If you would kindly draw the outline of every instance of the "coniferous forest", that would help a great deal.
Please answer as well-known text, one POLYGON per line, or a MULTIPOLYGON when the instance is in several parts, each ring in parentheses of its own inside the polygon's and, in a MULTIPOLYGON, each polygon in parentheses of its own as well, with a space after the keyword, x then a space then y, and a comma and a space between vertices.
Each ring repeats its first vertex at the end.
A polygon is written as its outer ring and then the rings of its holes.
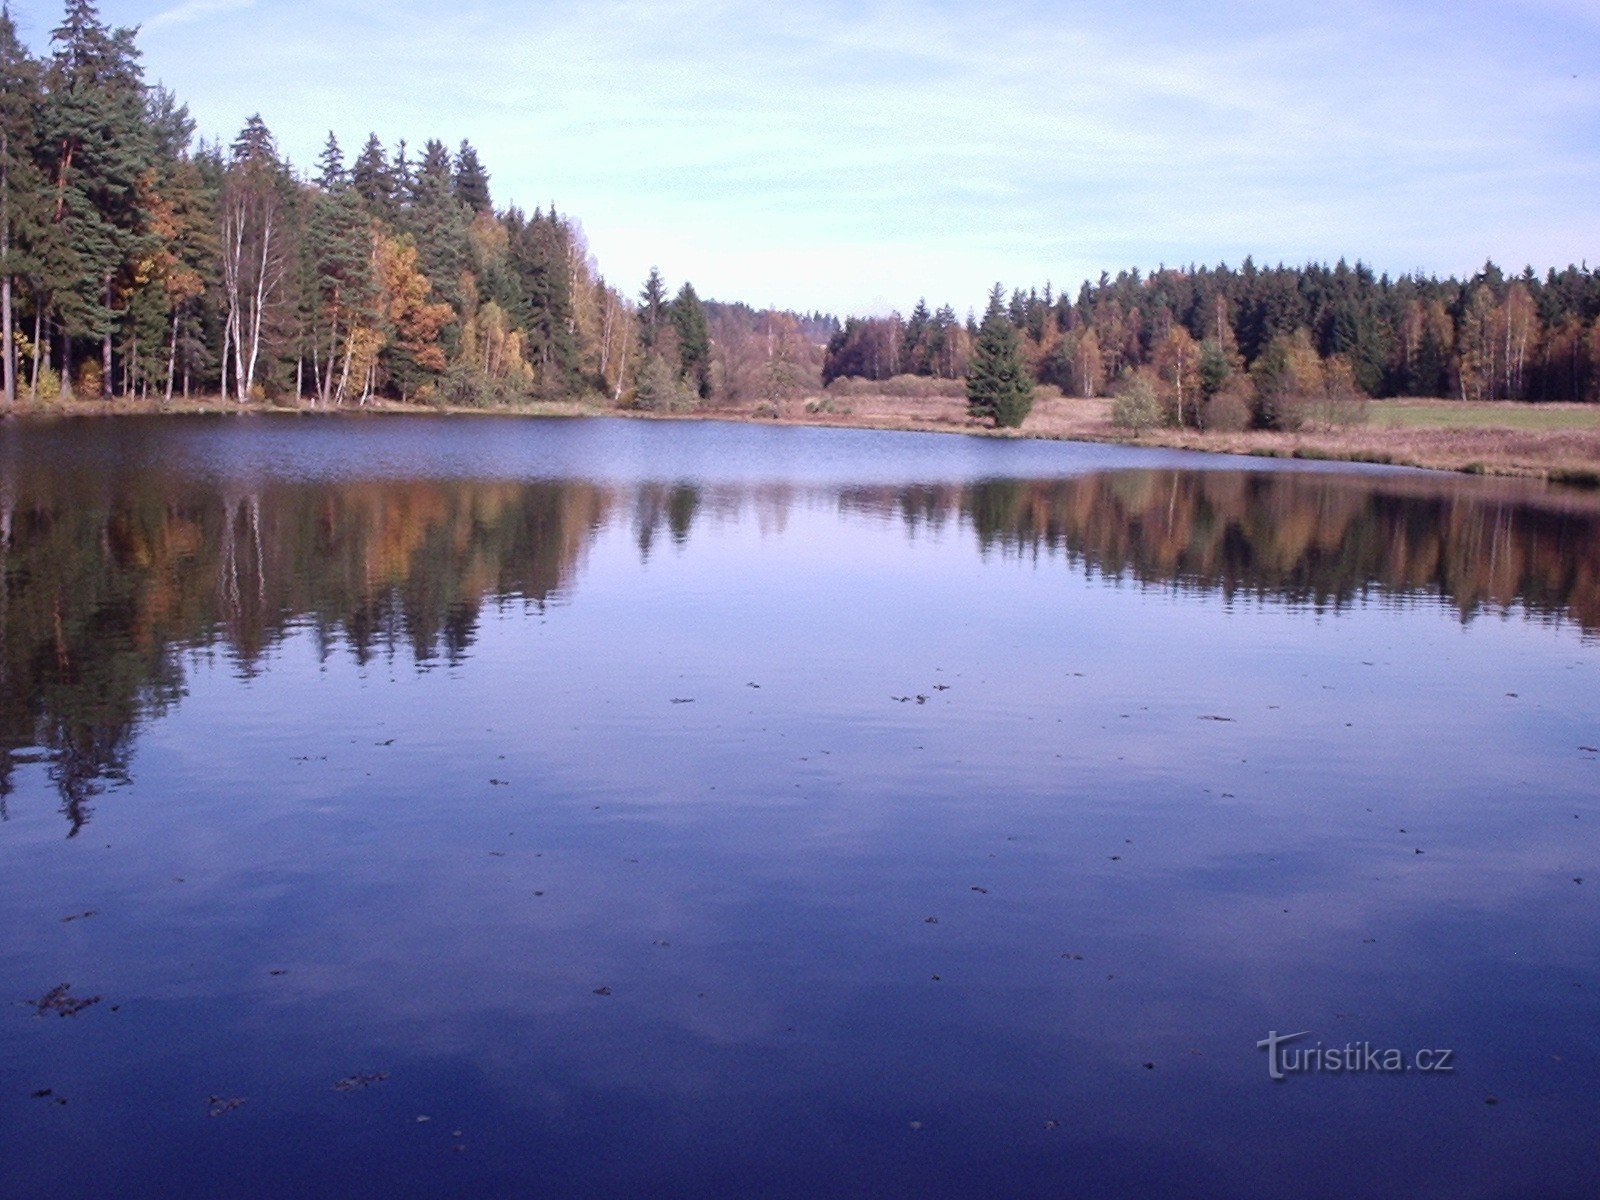
POLYGON ((1489 263, 1468 280, 1381 274, 1362 264, 1132 269, 1060 294, 1049 287, 994 293, 984 318, 919 301, 908 316, 837 319, 712 302, 659 276, 621 288, 601 276, 577 221, 551 204, 528 210, 493 194, 489 169, 469 142, 384 145, 375 135, 347 149, 333 132, 313 168, 291 166, 259 116, 226 141, 197 140, 194 122, 174 94, 144 79, 135 30, 109 27, 90 0, 70 0, 43 60, 23 47, 9 12, 0 17, 0 277, 6 402, 218 394, 231 402, 359 406, 373 400, 472 407, 578 397, 661 411, 791 396, 845 378, 1004 376, 1014 399, 974 399, 974 411, 1005 425, 1027 411, 1012 360, 1028 379, 1079 396, 1159 391, 1169 420, 1202 425, 1202 405, 1267 428, 1283 423, 1274 397, 1307 392, 1537 401, 1600 401, 1600 276, 1586 265, 1510 274, 1489 263))

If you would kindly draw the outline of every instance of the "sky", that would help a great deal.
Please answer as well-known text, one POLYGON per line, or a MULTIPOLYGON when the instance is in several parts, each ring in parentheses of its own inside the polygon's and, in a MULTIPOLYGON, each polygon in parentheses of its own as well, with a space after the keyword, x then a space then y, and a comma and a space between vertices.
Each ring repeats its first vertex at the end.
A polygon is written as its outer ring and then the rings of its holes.
MULTIPOLYGON (((373 130, 388 142, 471 138, 490 169, 496 203, 556 207, 580 220, 604 275, 632 293, 651 266, 716 298, 843 314, 907 310, 919 299, 979 308, 990 285, 1077 287, 1085 279, 1135 266, 1357 259, 1389 272, 1469 273, 1489 257, 1514 268, 1600 261, 1600 0, 1442 0, 966 2, 640 0, 432 3, 402 0, 104 0, 106 19, 139 27, 148 76, 174 89, 207 136, 229 136, 258 110, 296 164, 310 166, 331 128, 352 156, 373 130)), ((11 0, 23 37, 42 50, 60 13, 59 0, 11 0)))

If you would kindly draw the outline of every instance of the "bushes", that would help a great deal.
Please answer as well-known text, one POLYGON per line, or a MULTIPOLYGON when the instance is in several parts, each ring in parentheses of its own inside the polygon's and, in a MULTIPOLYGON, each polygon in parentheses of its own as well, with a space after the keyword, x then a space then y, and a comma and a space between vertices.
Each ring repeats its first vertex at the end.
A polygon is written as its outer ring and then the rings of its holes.
POLYGON ((1209 431, 1236 433, 1248 429, 1252 421, 1252 409, 1251 398, 1247 390, 1236 385, 1229 385, 1219 390, 1206 401, 1202 409, 1201 419, 1202 429, 1209 431))
POLYGON ((640 366, 636 380, 633 407, 645 411, 669 413, 690 411, 698 405, 698 395, 677 374, 661 355, 649 354, 640 366))
POLYGON ((480 408, 503 407, 516 404, 527 399, 526 391, 511 377, 491 377, 475 367, 464 363, 458 363, 449 370, 442 379, 432 401, 441 406, 480 408))
POLYGON ((1111 407, 1111 420, 1116 427, 1129 430, 1136 434, 1168 423, 1169 408, 1162 398, 1153 380, 1145 372, 1135 372, 1125 378, 1111 407))
POLYGON ((829 383, 826 390, 831 395, 842 397, 858 397, 872 395, 913 399, 950 398, 965 398, 965 385, 962 380, 912 375, 897 375, 887 380, 877 381, 851 376, 839 377, 829 383))

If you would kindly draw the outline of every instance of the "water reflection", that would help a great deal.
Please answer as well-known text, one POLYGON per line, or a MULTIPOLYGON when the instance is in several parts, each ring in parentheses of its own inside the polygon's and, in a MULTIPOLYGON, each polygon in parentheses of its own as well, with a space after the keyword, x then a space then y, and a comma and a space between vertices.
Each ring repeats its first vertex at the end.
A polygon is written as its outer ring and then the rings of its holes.
POLYGON ((1061 478, 860 487, 787 483, 602 483, 586 480, 511 482, 389 479, 220 485, 153 470, 107 474, 62 469, 13 470, 0 513, 0 814, 18 763, 45 759, 73 836, 90 820, 93 796, 127 779, 136 731, 183 698, 186 651, 219 647, 248 675, 289 631, 310 628, 325 655, 343 651, 360 663, 402 652, 420 667, 461 662, 471 651, 484 607, 522 604, 537 612, 578 586, 588 546, 610 526, 627 525, 642 558, 690 542, 698 520, 751 521, 763 535, 782 533, 795 506, 836 507, 844 520, 897 520, 909 538, 953 531, 978 553, 1022 556, 1065 569, 1201 594, 1240 595, 1334 610, 1371 595, 1441 599, 1468 621, 1488 609, 1600 630, 1600 511, 1583 496, 1412 475, 1374 477, 1136 469, 1061 478))
POLYGON ((1142 451, 705 425, 245 421, 0 430, 0 741, 9 819, 0 829, 0 974, 13 988, 0 1009, 0 1196, 483 1196, 1281 1197, 1595 1195, 1597 774, 1596 503, 1583 495, 1394 472, 1289 471, 1142 451), (1308 1078, 1272 1085, 1255 1044, 1271 1029, 1459 1052, 1454 1080, 1308 1078), (35 1014, 63 985, 96 1004, 70 1019, 35 1014), (337 1084, 367 1072, 389 1078, 351 1093, 337 1084))

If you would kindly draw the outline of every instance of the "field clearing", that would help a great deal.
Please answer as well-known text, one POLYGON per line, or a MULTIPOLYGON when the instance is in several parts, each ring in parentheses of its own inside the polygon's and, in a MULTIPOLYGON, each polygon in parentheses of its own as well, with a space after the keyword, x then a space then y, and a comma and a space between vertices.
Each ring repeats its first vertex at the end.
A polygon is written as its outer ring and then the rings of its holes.
POLYGON ((1498 428, 1518 430, 1543 430, 1600 429, 1600 405, 1558 404, 1528 404, 1513 402, 1468 402, 1452 400, 1373 400, 1369 424, 1399 428, 1438 429, 1498 428))

